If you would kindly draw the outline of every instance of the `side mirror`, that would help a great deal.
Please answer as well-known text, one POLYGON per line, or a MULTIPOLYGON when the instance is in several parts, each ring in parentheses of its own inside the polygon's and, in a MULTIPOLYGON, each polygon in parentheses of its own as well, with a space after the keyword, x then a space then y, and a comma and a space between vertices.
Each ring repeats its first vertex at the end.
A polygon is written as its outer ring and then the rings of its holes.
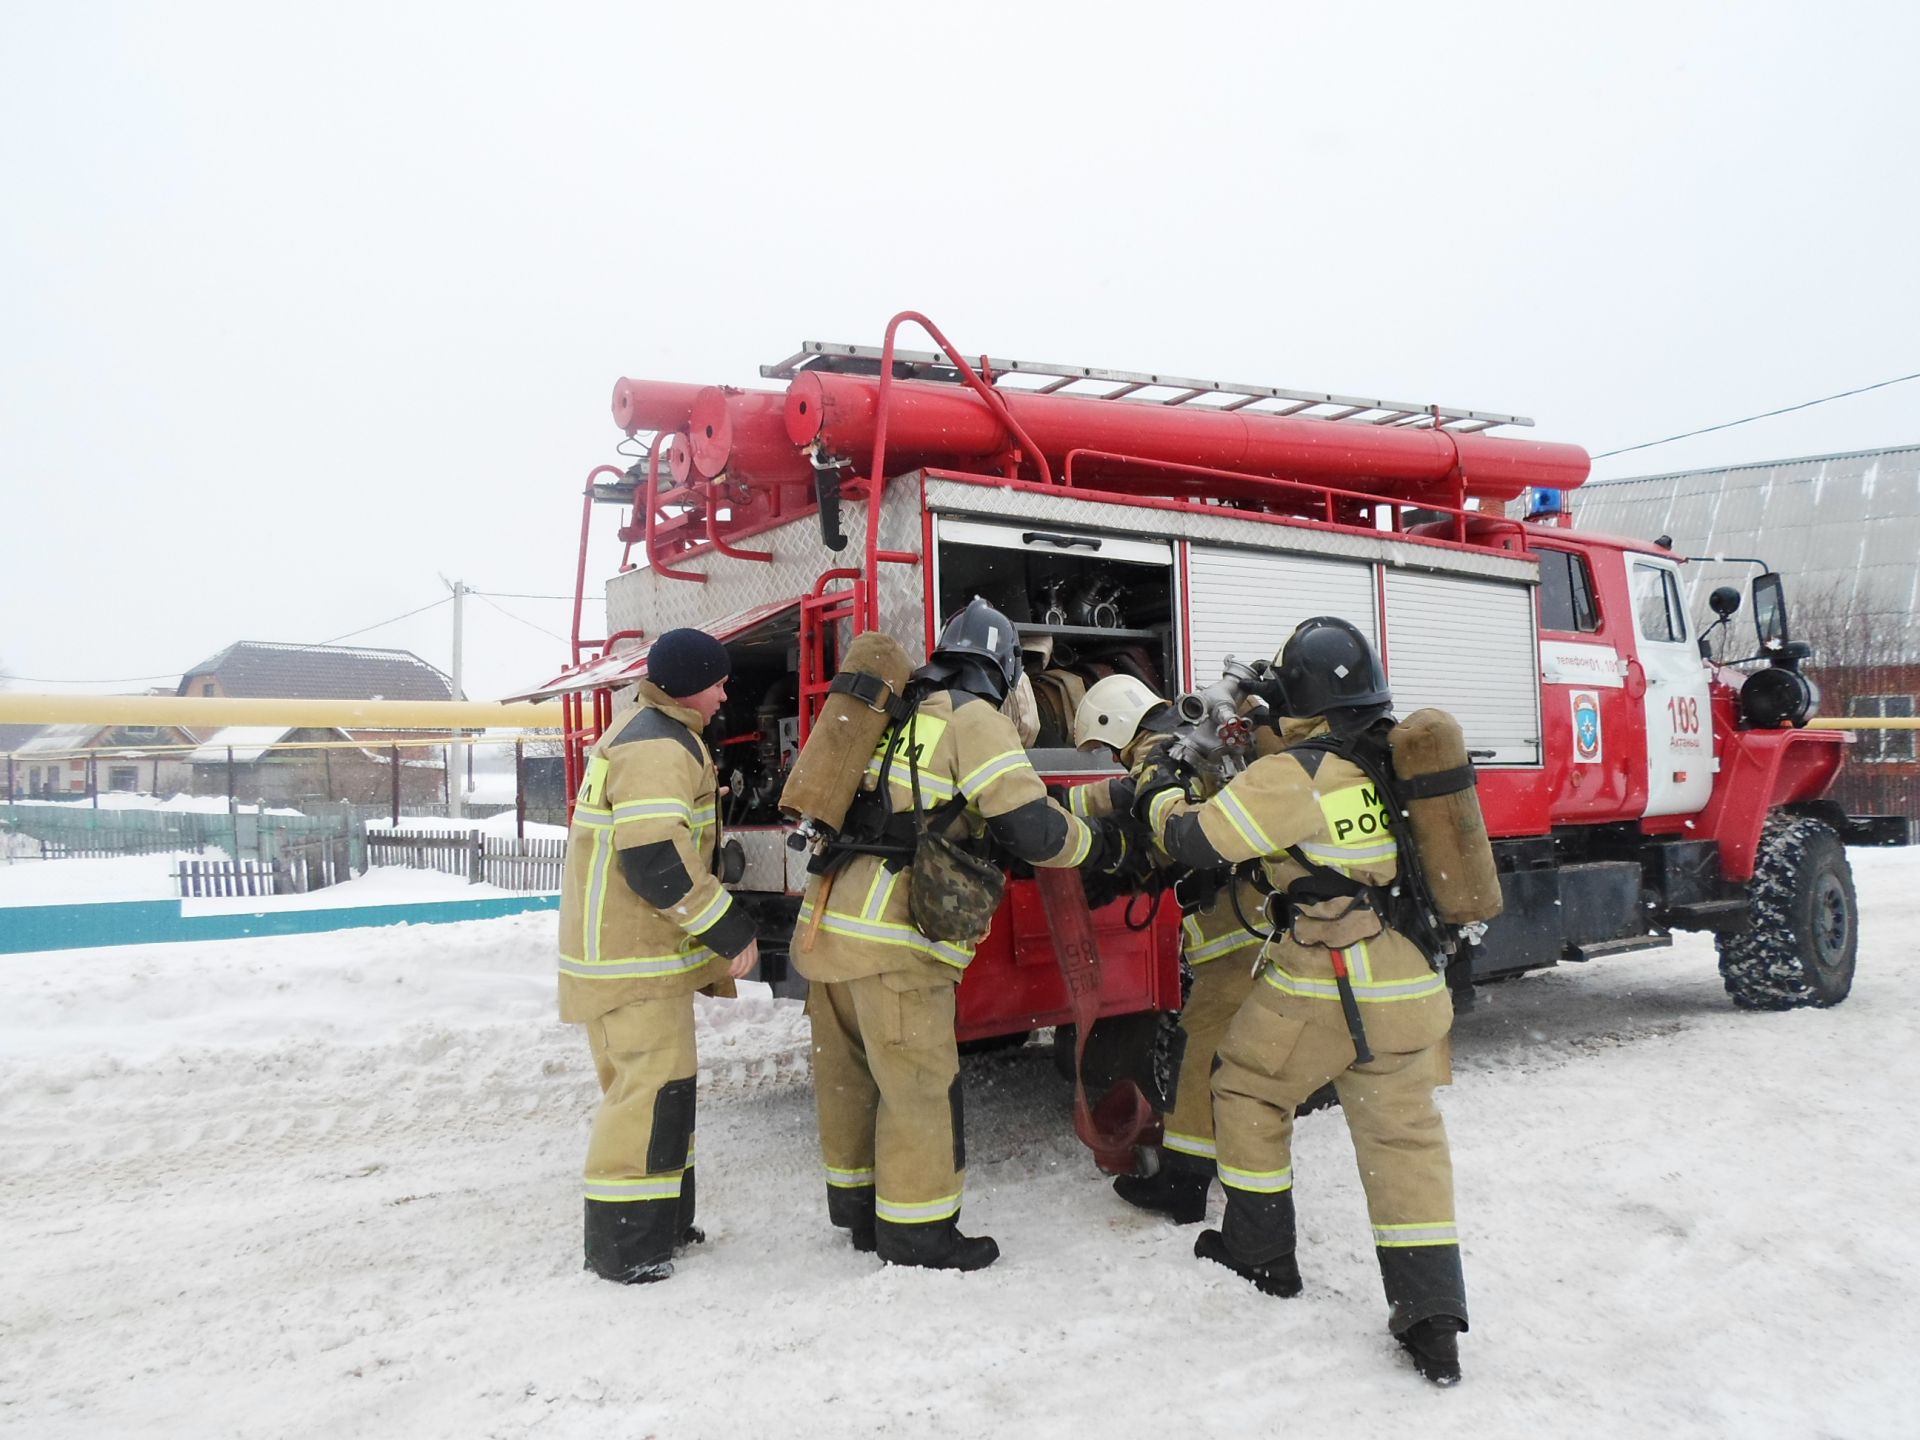
POLYGON ((1710 593, 1708 604, 1713 613, 1722 620, 1727 620, 1738 611, 1742 603, 1742 597, 1738 590, 1729 586, 1720 586, 1710 593))
POLYGON ((1776 651, 1785 646, 1789 638, 1787 616, 1782 579, 1778 573, 1769 571, 1755 578, 1753 585, 1755 628, 1761 649, 1766 652, 1776 651))

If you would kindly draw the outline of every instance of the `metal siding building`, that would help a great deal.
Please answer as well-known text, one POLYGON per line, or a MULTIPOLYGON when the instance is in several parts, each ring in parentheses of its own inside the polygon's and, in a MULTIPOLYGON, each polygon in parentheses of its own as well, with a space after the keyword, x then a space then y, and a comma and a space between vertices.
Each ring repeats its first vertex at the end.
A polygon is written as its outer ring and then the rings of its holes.
MULTIPOLYGON (((1790 611, 1796 615, 1824 608, 1870 621, 1890 660, 1920 661, 1920 626, 1914 618, 1920 595, 1920 445, 1590 483, 1568 496, 1578 528, 1650 540, 1662 534, 1672 536, 1675 554, 1761 558, 1787 577, 1790 611)), ((1718 585, 1748 586, 1754 567, 1708 563, 1685 568, 1690 611, 1703 625, 1712 619, 1705 597, 1718 585)))

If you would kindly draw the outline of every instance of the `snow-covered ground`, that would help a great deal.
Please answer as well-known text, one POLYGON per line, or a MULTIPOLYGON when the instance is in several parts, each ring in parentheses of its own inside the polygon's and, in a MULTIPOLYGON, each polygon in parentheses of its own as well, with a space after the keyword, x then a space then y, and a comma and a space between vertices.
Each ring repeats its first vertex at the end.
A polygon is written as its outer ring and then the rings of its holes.
POLYGON ((969 1229, 996 1234, 1006 1258, 973 1277, 883 1269, 825 1226, 800 1007, 759 994, 700 1004, 702 1217, 711 1237, 666 1285, 625 1290, 580 1271, 578 1171, 595 1090, 581 1036, 553 1020, 550 915, 276 939, 8 957, 0 988, 0 1431, 43 1440, 124 1435, 481 1437, 1212 1436, 1910 1436, 1920 1429, 1920 1131, 1919 852, 1855 852, 1866 932, 1855 995, 1837 1010, 1752 1016, 1727 1005, 1705 940, 1490 987, 1457 1032, 1457 1082, 1447 1095, 1475 1329, 1462 1343, 1466 1383, 1441 1393, 1417 1381, 1388 1339, 1359 1187, 1337 1112, 1302 1121, 1297 1154, 1305 1295, 1275 1301, 1189 1256, 1193 1237, 1114 1200, 1070 1134, 1068 1093, 1039 1045, 969 1061, 969 1229))

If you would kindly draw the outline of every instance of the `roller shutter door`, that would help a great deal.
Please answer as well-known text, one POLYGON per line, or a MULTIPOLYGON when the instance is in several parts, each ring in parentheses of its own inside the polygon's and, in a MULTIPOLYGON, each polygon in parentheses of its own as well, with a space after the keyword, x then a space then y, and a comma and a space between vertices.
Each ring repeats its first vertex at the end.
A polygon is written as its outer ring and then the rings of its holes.
POLYGON ((1396 713, 1403 716, 1428 705, 1446 710, 1461 723, 1469 750, 1493 753, 1474 755, 1479 764, 1538 765, 1542 752, 1534 594, 1531 586, 1391 570, 1386 577, 1387 657, 1396 713))
POLYGON ((1203 687, 1219 677, 1223 660, 1230 655, 1242 662, 1272 658, 1299 621, 1317 615, 1332 615, 1347 619, 1377 640, 1376 593, 1373 565, 1358 561, 1336 561, 1273 552, 1194 546, 1189 549, 1189 619, 1192 684, 1203 687))

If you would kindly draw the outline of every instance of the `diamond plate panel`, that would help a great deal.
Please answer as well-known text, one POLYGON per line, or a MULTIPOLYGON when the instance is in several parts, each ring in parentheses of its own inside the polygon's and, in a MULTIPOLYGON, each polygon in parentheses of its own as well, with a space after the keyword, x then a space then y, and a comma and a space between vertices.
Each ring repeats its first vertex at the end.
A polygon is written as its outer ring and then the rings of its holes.
MULTIPOLYGON (((710 554, 673 562, 674 568, 709 576, 705 583, 666 578, 645 567, 612 577, 606 584, 607 620, 612 631, 639 629, 651 637, 680 626, 699 626, 756 606, 808 595, 824 571, 861 563, 867 510, 864 500, 844 503, 841 526, 848 537, 848 548, 836 554, 822 544, 817 515, 810 514, 736 542, 740 548, 772 552, 774 558, 767 562, 710 554)), ((924 576, 921 565, 880 565, 880 626, 900 641, 916 664, 925 657, 924 576)), ((880 548, 918 554, 922 539, 917 485, 904 478, 889 484, 882 503, 880 548)))

